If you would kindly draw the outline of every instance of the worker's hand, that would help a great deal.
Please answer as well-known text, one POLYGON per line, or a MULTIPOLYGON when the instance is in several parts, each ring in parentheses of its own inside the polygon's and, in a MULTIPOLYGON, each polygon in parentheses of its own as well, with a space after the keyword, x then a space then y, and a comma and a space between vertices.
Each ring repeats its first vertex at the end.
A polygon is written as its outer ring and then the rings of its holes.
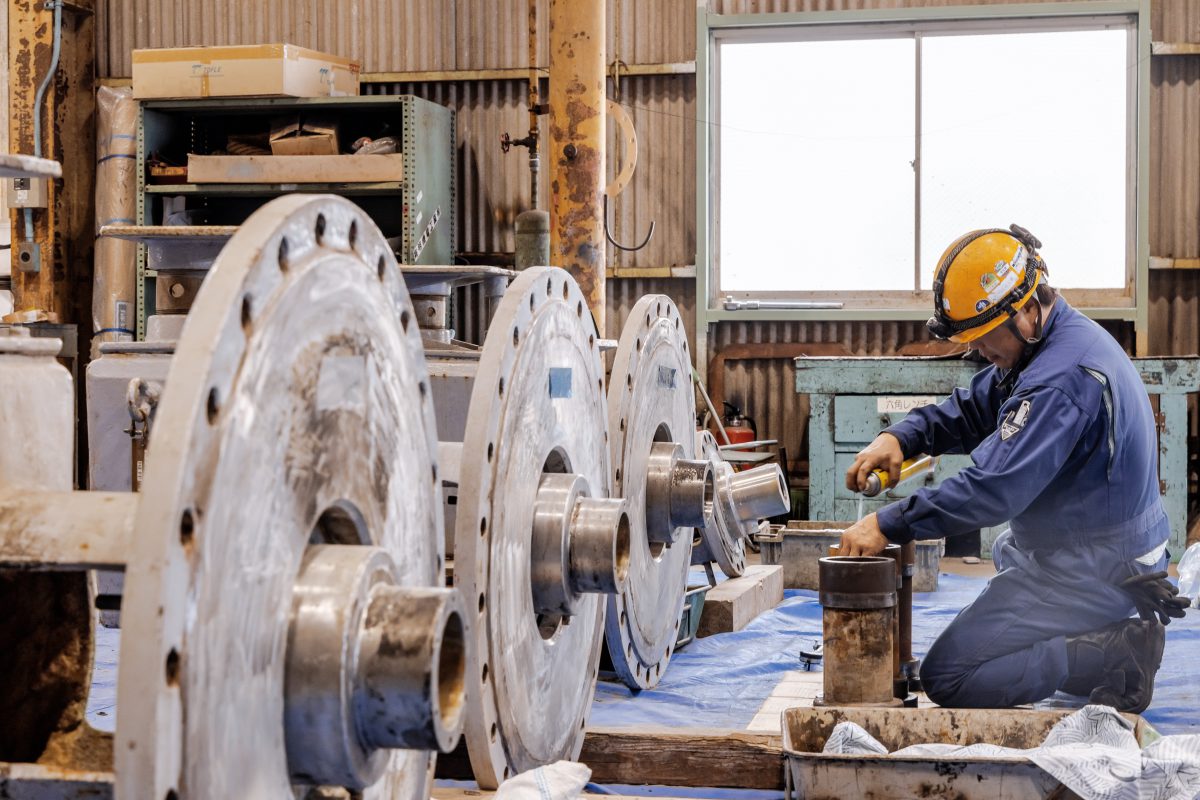
POLYGON ((1179 595, 1177 587, 1167 579, 1167 572, 1160 571, 1133 576, 1121 582, 1119 586, 1130 594, 1141 619, 1152 622, 1157 618, 1164 626, 1169 624, 1171 618, 1183 618, 1191 599, 1179 595))
POLYGON ((844 531, 841 537, 838 556, 876 556, 883 552, 885 548, 889 543, 879 527, 876 514, 872 513, 844 531))
POLYGON ((885 469, 889 475, 889 486, 895 486, 899 481, 904 456, 898 438, 892 434, 884 432, 862 451, 858 453, 854 462, 846 473, 846 487, 853 492, 861 492, 866 488, 868 475, 876 469, 885 469))

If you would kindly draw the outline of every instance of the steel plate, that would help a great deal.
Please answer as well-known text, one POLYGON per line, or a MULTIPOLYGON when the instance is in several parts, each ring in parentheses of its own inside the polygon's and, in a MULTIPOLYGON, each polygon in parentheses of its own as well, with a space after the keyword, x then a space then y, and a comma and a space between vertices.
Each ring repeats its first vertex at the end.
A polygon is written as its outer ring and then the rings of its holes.
MULTIPOLYGON (((379 544, 393 556, 401 585, 442 586, 441 501, 435 457, 437 442, 421 342, 405 286, 382 234, 361 210, 339 197, 294 195, 273 200, 238 229, 208 275, 183 329, 158 413, 126 579, 116 752, 117 794, 123 798, 292 797, 284 744, 284 666, 293 584, 309 542, 379 544)), ((431 754, 396 750, 386 776, 365 792, 366 797, 428 798, 431 754)))
POLYGON ((562 269, 538 267, 524 271, 508 289, 489 328, 472 387, 462 447, 455 542, 455 583, 462 588, 467 608, 478 608, 476 649, 469 649, 465 733, 473 771, 481 787, 492 788, 510 775, 547 763, 578 757, 597 675, 605 605, 600 595, 584 595, 579 613, 556 626, 534 614, 530 572, 534 501, 543 471, 568 471, 585 477, 595 497, 609 497, 610 481, 603 371, 594 324, 576 282, 562 269))
POLYGON ((607 646, 616 672, 631 689, 653 688, 665 671, 676 641, 684 599, 694 531, 685 531, 669 547, 653 546, 647 535, 645 510, 647 463, 651 448, 656 441, 678 442, 687 458, 695 458, 695 403, 687 336, 677 308, 667 296, 650 294, 637 301, 626 323, 615 354, 608 393, 608 410, 615 492, 629 502, 631 553, 627 591, 611 599, 606 627, 607 646))

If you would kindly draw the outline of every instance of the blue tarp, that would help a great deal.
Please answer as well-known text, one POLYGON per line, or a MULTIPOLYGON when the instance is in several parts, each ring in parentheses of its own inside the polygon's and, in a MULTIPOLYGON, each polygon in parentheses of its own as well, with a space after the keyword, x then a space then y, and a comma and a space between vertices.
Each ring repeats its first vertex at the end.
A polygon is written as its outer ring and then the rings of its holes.
MULTIPOLYGON (((659 687, 634 696, 623 684, 600 681, 589 725, 614 727, 644 724, 677 727, 746 727, 786 671, 802 669, 800 650, 821 639, 821 610, 814 591, 786 591, 784 603, 754 620, 745 630, 696 640, 675 654, 659 687)), ((1143 715, 1163 734, 1200 733, 1200 666, 1200 610, 1192 610, 1185 619, 1174 621, 1168 628, 1166 653, 1158 676, 1152 707, 1143 715)), ((914 595, 913 644, 915 655, 922 657, 933 640, 963 606, 977 597, 987 580, 942 573, 938 592, 914 595)), ((119 631, 98 627, 95 674, 88 710, 88 721, 98 729, 111 731, 115 729, 116 666, 119 631)), ((704 583, 702 573, 693 574, 692 584, 704 583)))
MULTIPOLYGON (((676 727, 746 727, 787 670, 804 669, 798 654, 821 637, 821 610, 814 591, 786 590, 784 603, 757 618, 743 631, 704 638, 693 642, 673 656, 670 667, 659 686, 635 696, 620 683, 600 682, 589 724, 597 726, 658 725, 676 727)), ((1200 686, 1200 611, 1191 611, 1185 619, 1173 621, 1168 628, 1167 647, 1156 684, 1154 702, 1144 716, 1163 734, 1200 732, 1200 716, 1196 712, 1200 686)), ((914 594, 913 627, 913 653, 919 658, 962 607, 976 598, 987 580, 942 573, 939 578, 939 592, 914 594)))

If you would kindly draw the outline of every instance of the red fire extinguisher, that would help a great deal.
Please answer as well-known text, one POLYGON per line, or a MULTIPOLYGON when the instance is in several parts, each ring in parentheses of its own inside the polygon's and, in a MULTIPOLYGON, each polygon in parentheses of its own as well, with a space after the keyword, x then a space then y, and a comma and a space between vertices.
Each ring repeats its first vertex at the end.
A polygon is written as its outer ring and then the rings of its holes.
POLYGON ((726 414, 723 422, 730 444, 738 444, 757 440, 757 432, 755 422, 744 415, 739 407, 728 402, 723 402, 726 414))

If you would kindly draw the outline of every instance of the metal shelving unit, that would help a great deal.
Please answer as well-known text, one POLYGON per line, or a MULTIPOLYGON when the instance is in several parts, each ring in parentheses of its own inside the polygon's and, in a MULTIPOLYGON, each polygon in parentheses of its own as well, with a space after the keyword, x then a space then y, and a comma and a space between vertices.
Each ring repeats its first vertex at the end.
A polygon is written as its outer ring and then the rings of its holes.
MULTIPOLYGON (((165 226, 165 209, 188 212, 188 224, 200 226, 237 226, 270 198, 289 193, 323 193, 355 198, 392 244, 401 264, 451 264, 456 231, 455 184, 455 123, 453 110, 410 95, 336 98, 228 98, 193 100, 150 100, 140 103, 137 132, 137 226, 165 226), (226 147, 228 135, 269 130, 271 120, 284 115, 319 116, 337 123, 342 152, 359 136, 396 136, 404 154, 404 181, 337 183, 218 184, 149 183, 149 162, 155 155, 182 165, 189 154, 208 155, 226 147)), ((137 294, 137 340, 145 339, 147 317, 154 313, 156 270, 149 268, 145 243, 139 247, 137 294)))

